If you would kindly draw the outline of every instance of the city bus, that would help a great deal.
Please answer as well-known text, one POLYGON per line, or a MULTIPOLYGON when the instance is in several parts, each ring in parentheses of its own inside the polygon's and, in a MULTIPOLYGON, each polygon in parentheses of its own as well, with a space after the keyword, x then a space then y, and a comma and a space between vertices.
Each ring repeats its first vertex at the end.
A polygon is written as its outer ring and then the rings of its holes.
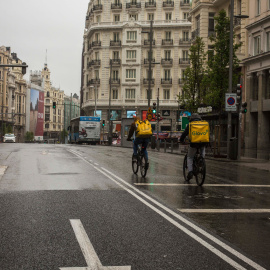
POLYGON ((72 119, 70 123, 69 134, 69 143, 75 143, 80 144, 84 143, 91 144, 99 144, 100 142, 100 117, 84 116, 79 116, 79 117, 72 119))

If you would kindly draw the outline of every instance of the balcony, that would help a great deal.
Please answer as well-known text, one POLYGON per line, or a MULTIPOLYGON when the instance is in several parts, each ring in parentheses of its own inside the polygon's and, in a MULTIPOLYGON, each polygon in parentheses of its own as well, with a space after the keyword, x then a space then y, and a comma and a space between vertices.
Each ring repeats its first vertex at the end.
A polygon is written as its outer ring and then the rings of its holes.
POLYGON ((195 30, 192 32, 192 40, 196 39, 197 36, 200 36, 200 29, 199 28, 195 30))
POLYGON ((188 0, 183 0, 180 2, 180 6, 183 7, 190 7, 190 1, 188 0))
POLYGON ((122 4, 120 3, 112 3, 111 5, 111 9, 114 10, 121 10, 122 8, 122 4))
MULTIPOLYGON (((147 78, 143 78, 143 84, 149 84, 149 79, 147 78)), ((152 78, 151 81, 151 85, 154 85, 155 83, 155 79, 152 78)))
POLYGON ((173 63, 173 59, 171 58, 164 58, 166 59, 161 59, 161 64, 164 65, 172 65, 173 63))
POLYGON ((173 45, 173 39, 162 39, 162 45, 166 45, 171 46, 173 45))
POLYGON ((94 85, 92 84, 96 85, 100 85, 100 79, 92 79, 87 82, 87 86, 94 85))
POLYGON ((165 78, 167 79, 161 79, 161 84, 164 85, 172 85, 172 79, 165 78))
POLYGON ((182 65, 189 65, 190 63, 190 59, 188 58, 180 58, 179 60, 179 64, 182 65))
POLYGON ((120 85, 120 79, 118 78, 111 78, 113 79, 109 79, 109 84, 114 85, 120 85))
POLYGON ((145 2, 145 8, 156 8, 156 2, 152 1, 148 1, 150 2, 145 2))
POLYGON ((117 40, 111 40, 110 42, 110 46, 113 47, 121 47, 121 41, 119 40, 115 41, 117 40))
POLYGON ((99 60, 95 59, 97 60, 92 60, 89 62, 91 66, 100 66, 101 62, 101 60, 99 60))
POLYGON ((136 1, 130 3, 126 3, 126 9, 136 9, 141 8, 141 3, 139 2, 134 2, 136 1))
MULTIPOLYGON (((145 58, 144 60, 144 64, 149 64, 149 58, 145 58)), ((155 58, 152 58, 151 60, 151 64, 152 62, 154 65, 155 61, 155 58)))
POLYGON ((93 11, 102 11, 103 6, 100 4, 96 5, 93 6, 93 11))
MULTIPOLYGON (((150 46, 150 40, 149 39, 145 39, 144 41, 144 45, 146 45, 150 46)), ((152 40, 152 45, 155 45, 155 39, 152 40)))
POLYGON ((190 44, 191 43, 191 39, 189 38, 180 38, 179 41, 179 45, 190 44))
POLYGON ((120 66, 121 64, 121 59, 110 59, 110 64, 112 64, 114 66, 120 66))
POLYGON ((93 41, 91 45, 91 47, 101 47, 101 41, 93 41))
POLYGON ((163 3, 163 7, 166 8, 173 8, 174 6, 174 1, 166 0, 168 1, 164 1, 163 3))

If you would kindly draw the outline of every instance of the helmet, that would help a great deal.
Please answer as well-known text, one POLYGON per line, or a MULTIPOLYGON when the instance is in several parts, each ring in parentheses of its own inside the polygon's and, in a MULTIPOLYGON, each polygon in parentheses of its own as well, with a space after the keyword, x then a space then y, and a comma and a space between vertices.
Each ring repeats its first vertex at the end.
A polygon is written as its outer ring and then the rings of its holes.
POLYGON ((189 121, 202 120, 201 116, 197 113, 194 113, 190 116, 189 121))

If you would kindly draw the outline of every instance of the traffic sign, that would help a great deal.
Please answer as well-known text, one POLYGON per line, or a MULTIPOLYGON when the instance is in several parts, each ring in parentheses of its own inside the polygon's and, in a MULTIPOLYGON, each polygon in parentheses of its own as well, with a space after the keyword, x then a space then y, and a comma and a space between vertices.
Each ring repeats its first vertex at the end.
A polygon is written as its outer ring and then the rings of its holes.
POLYGON ((149 107, 148 112, 148 114, 152 114, 152 110, 151 107, 149 107))
POLYGON ((152 113, 148 113, 147 115, 147 119, 150 121, 151 121, 153 117, 152 118, 152 113))
POLYGON ((236 101, 237 97, 235 96, 238 96, 234 93, 226 93, 225 96, 225 111, 229 111, 236 112, 237 110, 236 103, 237 103, 236 101))

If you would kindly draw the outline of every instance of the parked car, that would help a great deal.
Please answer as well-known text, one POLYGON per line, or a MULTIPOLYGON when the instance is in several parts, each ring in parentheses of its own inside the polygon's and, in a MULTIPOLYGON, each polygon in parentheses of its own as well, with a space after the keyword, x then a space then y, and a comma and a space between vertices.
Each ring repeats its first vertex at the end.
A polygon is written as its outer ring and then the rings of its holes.
POLYGON ((8 133, 10 134, 5 134, 3 137, 3 142, 11 142, 15 143, 16 136, 14 134, 8 133))

